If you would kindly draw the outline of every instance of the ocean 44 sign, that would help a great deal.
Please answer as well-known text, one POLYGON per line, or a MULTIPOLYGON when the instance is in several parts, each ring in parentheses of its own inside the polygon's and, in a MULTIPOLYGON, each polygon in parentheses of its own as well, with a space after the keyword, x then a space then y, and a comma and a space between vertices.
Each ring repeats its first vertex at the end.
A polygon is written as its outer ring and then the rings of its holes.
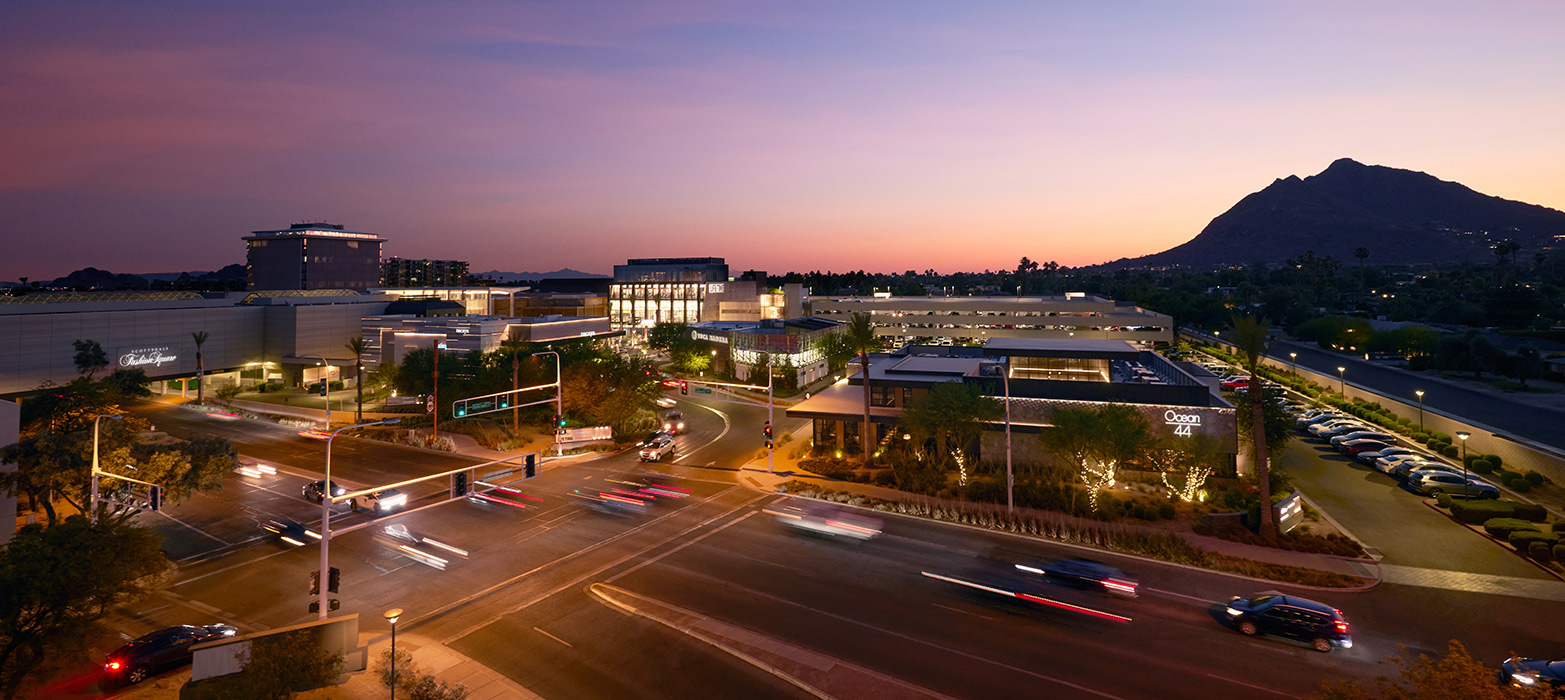
POLYGON ((1196 429, 1202 425, 1202 415, 1194 412, 1182 412, 1176 409, 1168 409, 1163 416, 1166 424, 1173 427, 1173 432, 1175 436, 1190 437, 1196 429))

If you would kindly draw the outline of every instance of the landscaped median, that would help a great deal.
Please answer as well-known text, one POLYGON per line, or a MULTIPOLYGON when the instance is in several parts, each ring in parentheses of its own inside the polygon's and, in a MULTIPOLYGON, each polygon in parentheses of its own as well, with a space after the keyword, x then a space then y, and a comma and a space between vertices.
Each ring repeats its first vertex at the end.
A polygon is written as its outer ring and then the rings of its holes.
POLYGON ((1376 580, 1313 568, 1262 561, 1220 553, 1194 544, 1181 533, 1085 519, 1062 514, 1022 509, 1009 514, 1003 506, 912 496, 903 500, 890 500, 789 481, 778 486, 779 492, 911 516, 920 517, 1131 554, 1183 565, 1303 586, 1343 589, 1366 588, 1377 584, 1376 580))

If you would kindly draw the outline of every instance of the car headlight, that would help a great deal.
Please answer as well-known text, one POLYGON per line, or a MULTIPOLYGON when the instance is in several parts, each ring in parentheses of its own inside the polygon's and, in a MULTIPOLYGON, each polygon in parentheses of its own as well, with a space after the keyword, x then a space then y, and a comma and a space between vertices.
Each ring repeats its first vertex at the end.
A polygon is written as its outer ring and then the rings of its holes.
POLYGON ((1238 616, 1243 614, 1243 612, 1239 610, 1232 607, 1226 607, 1226 612, 1231 616, 1238 616))
POLYGON ((1535 685, 1539 677, 1536 671, 1528 671, 1521 673, 1512 675, 1512 680, 1519 683, 1527 685, 1535 685))

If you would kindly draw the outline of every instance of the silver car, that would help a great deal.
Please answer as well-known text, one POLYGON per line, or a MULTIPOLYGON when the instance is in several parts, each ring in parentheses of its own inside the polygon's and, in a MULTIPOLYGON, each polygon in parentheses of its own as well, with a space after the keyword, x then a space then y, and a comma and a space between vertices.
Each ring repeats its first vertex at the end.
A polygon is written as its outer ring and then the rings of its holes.
POLYGON ((1461 474, 1461 469, 1439 462, 1416 460, 1405 460, 1396 463, 1388 473, 1396 478, 1409 481, 1410 485, 1414 483, 1415 476, 1421 472, 1436 471, 1454 474, 1461 474))
POLYGON ((1478 499, 1499 498, 1499 489, 1477 477, 1471 476, 1464 477, 1460 474, 1453 474, 1441 471, 1428 471, 1419 473, 1416 477, 1415 490, 1429 496, 1434 496, 1441 493, 1478 499))

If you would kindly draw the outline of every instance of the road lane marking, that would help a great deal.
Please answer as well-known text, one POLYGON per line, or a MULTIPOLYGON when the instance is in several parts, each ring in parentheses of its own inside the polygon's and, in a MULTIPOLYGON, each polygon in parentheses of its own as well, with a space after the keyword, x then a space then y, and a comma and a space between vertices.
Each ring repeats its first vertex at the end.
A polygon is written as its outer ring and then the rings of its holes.
POLYGON ((1205 606, 1215 604, 1219 602, 1208 599, 1170 591, 1154 588, 1147 587, 1142 589, 1144 591, 1166 597, 1180 598, 1189 601, 1205 606))
POLYGON ((968 611, 936 603, 932 603, 933 606, 960 613, 974 616, 986 620, 993 620, 993 618, 968 611))
POLYGON ((574 648, 575 646, 543 630, 536 626, 535 625, 532 629, 549 638, 568 647, 574 648))
POLYGON ((1206 674, 1211 678, 1222 680, 1238 685, 1279 695, 1291 698, 1301 698, 1299 696, 1258 685, 1240 681, 1212 674, 1206 674))
POLYGON ((638 570, 654 563, 681 550, 742 521, 754 515, 760 511, 750 511, 739 517, 726 523, 661 554, 641 562, 636 565, 605 580, 604 583, 611 583, 638 570))
POLYGON ((229 546, 232 544, 203 530, 181 520, 166 512, 160 510, 158 513, 164 517, 176 523, 194 531, 225 546, 229 546))
POLYGON ((719 441, 729 433, 731 428, 731 423, 727 414, 717 409, 700 404, 692 404, 710 411, 719 416, 723 421, 724 427, 716 437, 698 447, 687 452, 682 456, 673 461, 677 463, 681 463, 701 450, 712 445, 719 441))
POLYGON ((253 564, 278 556, 290 553, 292 549, 278 551, 258 558, 230 565, 210 572, 174 582, 171 587, 178 587, 222 573, 253 564))

